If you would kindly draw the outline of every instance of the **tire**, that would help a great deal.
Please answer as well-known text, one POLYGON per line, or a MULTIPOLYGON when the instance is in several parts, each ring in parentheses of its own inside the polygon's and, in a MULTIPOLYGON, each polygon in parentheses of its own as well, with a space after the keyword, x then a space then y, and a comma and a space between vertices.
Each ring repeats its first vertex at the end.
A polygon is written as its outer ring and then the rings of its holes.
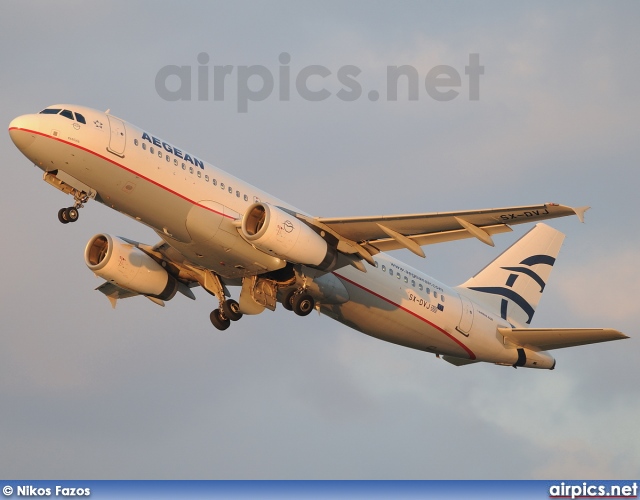
POLYGON ((243 314, 239 310, 239 304, 234 300, 230 299, 222 302, 222 311, 224 315, 227 318, 232 321, 237 321, 242 318, 243 314))
POLYGON ((66 209, 66 218, 67 218, 69 222, 74 222, 78 220, 79 216, 79 211, 74 207, 70 207, 66 209))
POLYGON ((294 311, 297 315, 302 316, 306 316, 314 309, 315 305, 315 301, 308 293, 302 293, 294 297, 292 305, 294 311))
POLYGON ((58 218, 61 223, 66 224, 70 221, 67 218, 67 209, 65 208, 63 208, 58 211, 58 218))
POLYGON ((219 309, 216 309, 210 313, 210 320, 214 327, 221 331, 226 330, 230 325, 230 320, 222 317, 219 309))
POLYGON ((293 291, 287 293, 284 298, 282 304, 285 309, 289 311, 293 311, 293 299, 297 291, 298 290, 291 290, 293 291))

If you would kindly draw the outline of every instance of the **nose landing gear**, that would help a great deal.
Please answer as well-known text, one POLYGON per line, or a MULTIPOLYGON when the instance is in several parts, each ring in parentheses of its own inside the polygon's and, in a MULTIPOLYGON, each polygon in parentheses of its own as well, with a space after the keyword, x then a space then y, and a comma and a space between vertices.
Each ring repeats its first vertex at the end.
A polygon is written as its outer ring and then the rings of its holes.
POLYGON ((78 220, 79 216, 79 212, 77 208, 73 207, 63 208, 58 211, 58 218, 61 223, 66 224, 70 222, 74 222, 78 220))
POLYGON ((70 222, 74 222, 78 220, 79 216, 79 209, 83 207, 85 203, 89 200, 89 196, 85 193, 74 189, 73 196, 74 194, 75 203, 73 207, 63 208, 58 211, 58 218, 61 223, 66 224, 70 222))

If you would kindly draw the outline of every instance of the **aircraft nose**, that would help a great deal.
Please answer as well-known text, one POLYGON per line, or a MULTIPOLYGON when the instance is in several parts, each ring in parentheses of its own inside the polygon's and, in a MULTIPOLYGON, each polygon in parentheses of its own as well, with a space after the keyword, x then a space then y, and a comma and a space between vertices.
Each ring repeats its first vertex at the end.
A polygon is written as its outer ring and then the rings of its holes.
POLYGON ((38 129, 38 123, 39 119, 38 115, 22 115, 11 121, 9 125, 9 133, 12 140, 18 149, 24 152, 25 150, 29 148, 36 138, 36 132, 38 129))

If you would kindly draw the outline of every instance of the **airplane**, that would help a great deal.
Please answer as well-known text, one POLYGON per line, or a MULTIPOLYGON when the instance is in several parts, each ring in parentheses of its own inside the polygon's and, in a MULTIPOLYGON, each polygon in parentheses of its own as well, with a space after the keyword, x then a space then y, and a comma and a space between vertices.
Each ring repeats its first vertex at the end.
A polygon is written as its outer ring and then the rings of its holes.
POLYGON ((99 232, 86 245, 84 256, 87 267, 105 282, 96 288, 108 298, 114 308, 118 300, 141 295, 162 306, 178 293, 195 300, 192 288, 200 286, 216 298, 220 305, 210 313, 210 322, 221 331, 246 315, 256 315, 280 305, 302 317, 315 310, 365 334, 392 343, 431 353, 456 366, 485 362, 514 367, 554 369, 557 362, 548 350, 628 338, 625 334, 610 328, 537 328, 530 325, 565 236, 541 221, 575 214, 583 223, 586 207, 573 208, 553 203, 492 209, 365 217, 317 217, 299 210, 162 139, 109 113, 77 105, 61 104, 15 118, 9 125, 9 136, 20 151, 43 172, 44 181, 74 198, 74 205, 58 210, 58 220, 64 224, 78 221, 80 208, 93 199, 152 228, 161 239, 154 246, 99 232), (523 223, 537 223, 531 230, 477 274, 459 286, 450 287, 387 254, 391 251, 404 248, 424 258, 422 246, 473 237, 492 247, 494 235, 511 231, 511 226, 523 223), (238 300, 231 299, 230 287, 240 287, 238 300))

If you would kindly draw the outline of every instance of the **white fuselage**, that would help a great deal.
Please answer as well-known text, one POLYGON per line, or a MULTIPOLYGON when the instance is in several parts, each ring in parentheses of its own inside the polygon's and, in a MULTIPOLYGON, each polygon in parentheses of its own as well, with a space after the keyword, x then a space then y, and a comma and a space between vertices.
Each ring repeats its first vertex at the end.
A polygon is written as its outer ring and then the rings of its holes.
MULTIPOLYGON (((280 269, 286 265, 285 261, 256 249, 238 234, 238 222, 249 206, 258 201, 291 210, 300 211, 152 134, 107 114, 80 106, 60 106, 82 114, 86 121, 85 125, 60 115, 33 114, 18 117, 9 125, 12 138, 24 155, 45 172, 61 171, 93 189, 96 200, 149 226, 189 261, 212 270, 231 285, 240 285, 243 277, 280 269)), ((513 365, 519 356, 513 346, 507 346, 496 328, 510 326, 500 315, 470 300, 451 288, 383 253, 374 256, 376 267, 364 263, 368 272, 364 273, 349 265, 333 272, 348 291, 349 300, 338 305, 320 301, 318 307, 321 312, 361 332, 399 345, 458 358, 513 365)))

